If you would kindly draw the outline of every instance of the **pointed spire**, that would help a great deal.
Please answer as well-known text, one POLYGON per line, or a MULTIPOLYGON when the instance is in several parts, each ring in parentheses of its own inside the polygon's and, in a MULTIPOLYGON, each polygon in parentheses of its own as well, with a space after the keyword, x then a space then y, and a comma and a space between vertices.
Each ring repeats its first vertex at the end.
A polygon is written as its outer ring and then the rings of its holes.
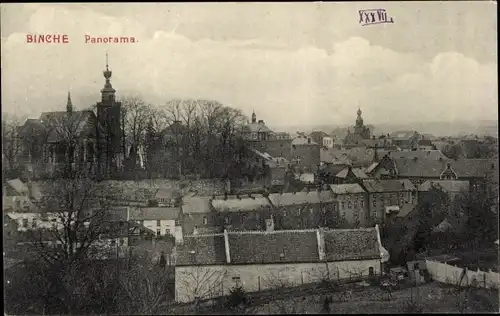
POLYGON ((73 111, 73 107, 70 93, 68 90, 67 103, 66 108, 68 113, 71 113, 73 111))

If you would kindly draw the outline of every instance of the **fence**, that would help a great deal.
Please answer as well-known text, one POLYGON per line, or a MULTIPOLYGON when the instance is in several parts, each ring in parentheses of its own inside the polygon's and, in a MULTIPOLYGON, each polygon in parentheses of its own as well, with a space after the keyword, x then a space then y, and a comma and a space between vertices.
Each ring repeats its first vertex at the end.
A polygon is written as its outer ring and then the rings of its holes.
POLYGON ((433 279, 439 282, 449 284, 465 286, 471 286, 487 288, 499 288, 500 282, 500 274, 491 271, 491 268, 487 273, 478 269, 476 271, 465 269, 465 274, 461 283, 460 282, 464 268, 458 267, 456 266, 429 260, 426 260, 426 266, 429 273, 433 279))

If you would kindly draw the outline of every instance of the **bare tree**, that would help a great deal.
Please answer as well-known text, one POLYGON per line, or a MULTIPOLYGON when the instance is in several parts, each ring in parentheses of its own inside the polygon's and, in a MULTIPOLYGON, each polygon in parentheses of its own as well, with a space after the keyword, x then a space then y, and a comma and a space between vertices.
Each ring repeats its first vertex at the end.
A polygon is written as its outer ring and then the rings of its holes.
POLYGON ((227 275, 227 271, 215 269, 210 267, 206 267, 196 266, 181 272, 181 275, 176 275, 176 282, 179 286, 177 293, 184 296, 187 301, 193 301, 198 304, 200 300, 217 297, 223 295, 223 288, 224 280, 227 275))
POLYGON ((120 298, 121 302, 120 306, 121 312, 132 314, 150 315, 152 314, 165 313, 165 305, 169 299, 173 297, 173 288, 170 286, 173 285, 173 277, 172 272, 159 266, 154 266, 146 261, 135 261, 133 267, 120 276, 120 284, 123 294, 120 298))
POLYGON ((46 261, 53 264, 57 263, 67 265, 87 259, 93 247, 97 242, 102 234, 113 234, 113 226, 109 226, 110 212, 110 205, 106 198, 106 194, 111 194, 110 189, 101 184, 95 182, 84 173, 76 173, 72 178, 62 178, 57 180, 46 182, 43 191, 44 199, 38 206, 42 212, 41 227, 43 228, 32 232, 37 252, 40 257, 46 261), (60 246, 54 247, 54 242, 60 246), (48 245, 46 241, 53 241, 48 245))
POLYGON ((126 143, 130 148, 130 168, 134 169, 136 167, 137 157, 145 142, 146 129, 149 122, 152 117, 153 111, 153 107, 137 96, 124 97, 122 111, 122 120, 126 143))
POLYGON ((17 159, 21 153, 22 146, 19 137, 18 130, 20 126, 20 119, 12 115, 6 113, 2 113, 2 161, 5 163, 4 168, 8 170, 17 167, 17 159))

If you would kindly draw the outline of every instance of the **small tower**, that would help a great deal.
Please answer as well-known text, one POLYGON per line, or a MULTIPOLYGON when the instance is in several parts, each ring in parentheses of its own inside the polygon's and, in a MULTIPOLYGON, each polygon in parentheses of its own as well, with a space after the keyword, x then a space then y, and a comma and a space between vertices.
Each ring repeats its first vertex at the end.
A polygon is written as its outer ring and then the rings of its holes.
POLYGON ((66 109, 68 113, 72 113, 73 109, 72 101, 71 99, 70 92, 68 92, 67 101, 66 109))
POLYGON ((252 116, 252 123, 256 123, 256 116, 255 111, 253 111, 252 116))
POLYGON ((115 98, 115 94, 116 90, 114 89, 113 88, 110 82, 110 79, 112 75, 112 71, 110 69, 109 71, 108 59, 108 55, 106 52, 106 70, 103 71, 103 75, 106 81, 103 89, 101 89, 102 98, 102 102, 114 102, 115 98))
POLYGON ((363 126, 363 120, 361 116, 362 112, 360 109, 359 107, 357 113, 356 126, 359 127, 363 126))

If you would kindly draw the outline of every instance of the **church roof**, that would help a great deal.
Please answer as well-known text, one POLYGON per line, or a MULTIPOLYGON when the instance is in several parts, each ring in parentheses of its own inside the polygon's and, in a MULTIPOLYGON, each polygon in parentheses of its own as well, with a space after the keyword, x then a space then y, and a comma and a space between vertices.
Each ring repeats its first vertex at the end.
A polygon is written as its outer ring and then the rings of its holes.
POLYGON ((268 132, 272 132, 272 130, 267 127, 264 122, 260 121, 259 122, 253 123, 248 124, 243 126, 243 131, 246 132, 259 132, 263 133, 268 132))
MULTIPOLYGON (((89 125, 89 120, 94 120, 94 123, 97 124, 97 118, 92 110, 84 110, 82 111, 74 111, 70 113, 65 111, 43 112, 36 123, 32 121, 25 123, 27 123, 33 126, 37 125, 47 132, 46 136, 48 142, 54 142, 59 141, 67 137, 78 137, 87 132, 94 132, 91 125, 89 125)), ((101 125, 99 124, 100 131, 104 131, 101 125)))

